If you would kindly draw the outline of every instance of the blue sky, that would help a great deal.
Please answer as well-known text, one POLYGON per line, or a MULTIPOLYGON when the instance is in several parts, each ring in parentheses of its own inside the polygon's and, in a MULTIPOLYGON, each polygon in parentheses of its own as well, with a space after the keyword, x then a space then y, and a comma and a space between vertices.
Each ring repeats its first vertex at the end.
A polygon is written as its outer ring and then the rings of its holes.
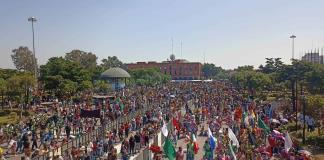
POLYGON ((296 34, 296 56, 315 47, 324 47, 324 0, 190 0, 86 0, 60 0, 50 1, 38 0, 28 1, 2 0, 0 4, 0 68, 14 68, 11 58, 11 50, 20 46, 27 46, 32 49, 32 40, 31 25, 27 20, 29 16, 36 16, 38 21, 35 25, 35 37, 36 55, 40 64, 44 64, 50 56, 62 56, 73 49, 79 49, 95 53, 99 57, 98 62, 103 58, 115 55, 124 62, 149 61, 159 61, 166 60, 171 53, 171 39, 174 39, 174 53, 176 57, 196 61, 203 62, 205 52, 205 61, 226 68, 234 68, 240 65, 253 65, 258 66, 264 62, 266 57, 282 57, 286 63, 291 57, 291 42, 289 38, 291 34, 296 34), (180 50, 180 44, 181 40, 183 44, 183 52, 181 57, 180 50))

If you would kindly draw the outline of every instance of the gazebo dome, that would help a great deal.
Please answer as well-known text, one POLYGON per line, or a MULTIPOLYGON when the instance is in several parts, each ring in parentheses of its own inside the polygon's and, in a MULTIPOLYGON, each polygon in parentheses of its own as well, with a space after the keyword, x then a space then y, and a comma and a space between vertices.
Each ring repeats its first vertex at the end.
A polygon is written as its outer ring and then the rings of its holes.
POLYGON ((101 78, 129 78, 130 76, 130 74, 128 72, 121 68, 117 67, 112 67, 114 68, 111 68, 105 71, 101 74, 101 78))

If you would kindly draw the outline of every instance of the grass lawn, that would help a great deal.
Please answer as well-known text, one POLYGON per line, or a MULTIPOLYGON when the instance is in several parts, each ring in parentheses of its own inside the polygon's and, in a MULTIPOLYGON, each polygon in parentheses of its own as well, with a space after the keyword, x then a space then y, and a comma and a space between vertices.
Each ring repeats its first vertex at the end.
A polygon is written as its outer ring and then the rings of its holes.
MULTIPOLYGON (((0 110, 0 125, 10 124, 14 124, 19 122, 21 113, 21 110, 15 109, 9 110, 11 109, 6 109, 4 110, 0 110)), ((22 115, 25 117, 28 117, 34 114, 35 113, 33 113, 29 111, 23 111, 22 115)))
POLYGON ((10 115, 6 116, 1 116, 0 119, 0 125, 9 124, 14 124, 19 122, 19 117, 17 116, 13 116, 10 115))

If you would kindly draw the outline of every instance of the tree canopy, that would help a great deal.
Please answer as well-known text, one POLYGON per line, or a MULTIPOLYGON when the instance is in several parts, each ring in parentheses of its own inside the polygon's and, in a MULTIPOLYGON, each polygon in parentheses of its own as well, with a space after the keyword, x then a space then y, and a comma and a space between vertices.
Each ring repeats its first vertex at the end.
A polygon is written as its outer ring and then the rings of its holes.
POLYGON ((87 52, 79 50, 72 50, 71 52, 67 53, 66 52, 65 59, 67 60, 71 60, 69 61, 75 62, 79 64, 85 69, 90 70, 94 70, 96 68, 97 64, 97 56, 94 54, 90 52, 87 52))
POLYGON ((166 83, 171 80, 171 76, 161 73, 158 69, 154 68, 149 68, 145 69, 138 69, 130 70, 131 78, 134 84, 135 83, 137 85, 145 85, 152 86, 164 83, 166 83))
POLYGON ((226 79, 227 77, 225 72, 226 72, 222 67, 218 67, 211 63, 205 63, 202 68, 202 72, 203 72, 205 78, 208 79, 226 79))
POLYGON ((56 93, 62 91, 67 94, 73 93, 74 92, 78 90, 89 89, 84 85, 87 83, 91 80, 91 76, 90 72, 86 69, 82 67, 80 63, 73 61, 67 60, 61 57, 51 57, 47 63, 47 64, 41 66, 40 69, 41 77, 40 75, 40 80, 44 83, 44 87, 46 90, 53 91, 56 93))
POLYGON ((19 48, 15 49, 12 50, 13 54, 11 56, 12 60, 14 64, 17 69, 17 70, 21 71, 25 71, 34 72, 35 70, 35 65, 37 65, 37 60, 34 60, 34 58, 32 52, 26 47, 20 46, 19 48))
POLYGON ((108 68, 116 67, 125 68, 123 62, 122 62, 115 56, 108 56, 108 58, 107 59, 103 59, 102 62, 101 66, 105 69, 110 69, 108 68))

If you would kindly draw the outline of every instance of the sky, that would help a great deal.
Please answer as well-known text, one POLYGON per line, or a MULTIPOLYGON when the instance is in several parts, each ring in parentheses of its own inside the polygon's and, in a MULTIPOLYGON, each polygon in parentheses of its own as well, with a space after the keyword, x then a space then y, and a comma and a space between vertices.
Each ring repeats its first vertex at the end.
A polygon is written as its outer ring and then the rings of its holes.
POLYGON ((14 68, 11 58, 12 50, 21 46, 26 46, 32 49, 32 36, 31 23, 27 21, 28 17, 35 16, 38 20, 35 25, 35 40, 36 56, 40 65, 45 64, 50 57, 61 56, 74 49, 95 53, 98 57, 98 63, 104 58, 115 55, 123 62, 128 63, 142 61, 165 61, 172 52, 172 38, 173 40, 173 52, 177 58, 181 58, 196 62, 211 63, 229 69, 244 65, 253 65, 257 67, 265 62, 266 57, 281 57, 287 64, 292 55, 290 34, 296 35, 295 44, 295 58, 300 57, 303 52, 316 48, 324 47, 324 0, 318 0, 178 0, 64 0, 47 1, 43 0, 1 0, 0 5, 0 68, 14 68))

